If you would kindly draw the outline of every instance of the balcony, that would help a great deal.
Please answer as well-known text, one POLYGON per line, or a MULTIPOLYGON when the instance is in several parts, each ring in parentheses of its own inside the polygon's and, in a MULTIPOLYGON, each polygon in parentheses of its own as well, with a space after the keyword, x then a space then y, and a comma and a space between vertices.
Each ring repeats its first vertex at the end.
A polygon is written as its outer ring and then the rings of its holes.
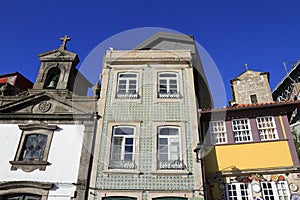
POLYGON ((161 160, 163 161, 158 161, 158 169, 161 170, 181 170, 186 169, 186 167, 182 160, 161 160))
POLYGON ((138 99, 139 97, 138 93, 117 93, 116 96, 117 99, 138 99))
POLYGON ((136 167, 136 165, 134 161, 132 160, 117 160, 119 161, 114 160, 110 160, 109 167, 109 169, 135 169, 136 167))
POLYGON ((167 99, 170 98, 180 98, 180 94, 178 93, 160 93, 159 91, 158 96, 158 98, 163 98, 161 99, 165 98, 167 99))

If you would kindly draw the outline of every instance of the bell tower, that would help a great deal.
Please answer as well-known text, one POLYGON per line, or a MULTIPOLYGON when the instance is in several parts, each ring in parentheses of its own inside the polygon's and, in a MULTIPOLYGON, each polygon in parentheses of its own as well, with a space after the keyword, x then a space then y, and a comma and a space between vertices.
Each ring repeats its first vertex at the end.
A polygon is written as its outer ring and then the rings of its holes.
POLYGON ((41 62, 41 66, 35 83, 31 92, 39 92, 42 90, 52 93, 65 93, 72 92, 78 95, 86 95, 88 88, 93 85, 76 69, 76 65, 79 63, 79 59, 76 53, 68 51, 66 47, 67 43, 71 38, 66 35, 64 37, 59 39, 63 42, 58 49, 53 50, 40 54, 39 58, 41 62), (77 88, 75 85, 81 86, 77 88))

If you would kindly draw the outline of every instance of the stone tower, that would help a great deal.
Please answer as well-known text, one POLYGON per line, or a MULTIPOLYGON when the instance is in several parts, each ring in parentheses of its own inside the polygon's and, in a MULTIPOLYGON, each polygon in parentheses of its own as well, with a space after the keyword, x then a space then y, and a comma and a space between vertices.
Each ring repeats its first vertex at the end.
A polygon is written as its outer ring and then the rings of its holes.
POLYGON ((92 84, 75 68, 79 61, 77 54, 66 50, 66 42, 71 39, 67 36, 61 38, 63 44, 57 49, 40 54, 39 58, 41 62, 41 67, 31 93, 38 92, 42 90, 46 90, 51 93, 65 94, 69 91, 74 93, 77 95, 83 96, 87 94, 88 88, 92 86, 92 84))
POLYGON ((270 89, 269 80, 269 73, 267 72, 260 72, 246 69, 246 71, 234 79, 230 80, 232 90, 233 100, 229 101, 230 106, 231 105, 240 104, 251 104, 262 103, 273 102, 272 94, 270 89))

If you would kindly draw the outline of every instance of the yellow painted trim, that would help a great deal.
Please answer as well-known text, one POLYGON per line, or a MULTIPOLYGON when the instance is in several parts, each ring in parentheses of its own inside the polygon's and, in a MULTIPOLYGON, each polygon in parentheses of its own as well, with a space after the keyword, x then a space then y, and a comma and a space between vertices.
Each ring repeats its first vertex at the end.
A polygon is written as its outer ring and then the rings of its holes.
POLYGON ((283 116, 279 115, 280 122, 282 130, 284 135, 284 139, 287 139, 287 137, 284 124, 283 123, 282 117, 283 116))

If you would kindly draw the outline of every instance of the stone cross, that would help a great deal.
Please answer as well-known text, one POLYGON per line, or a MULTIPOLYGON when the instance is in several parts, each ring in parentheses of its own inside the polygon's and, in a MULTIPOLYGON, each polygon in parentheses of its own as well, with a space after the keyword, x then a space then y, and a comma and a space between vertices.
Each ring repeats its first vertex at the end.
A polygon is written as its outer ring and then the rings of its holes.
POLYGON ((62 46, 61 44, 60 49, 65 50, 66 50, 66 45, 67 41, 70 41, 72 39, 66 35, 62 38, 59 39, 62 41, 62 46))

